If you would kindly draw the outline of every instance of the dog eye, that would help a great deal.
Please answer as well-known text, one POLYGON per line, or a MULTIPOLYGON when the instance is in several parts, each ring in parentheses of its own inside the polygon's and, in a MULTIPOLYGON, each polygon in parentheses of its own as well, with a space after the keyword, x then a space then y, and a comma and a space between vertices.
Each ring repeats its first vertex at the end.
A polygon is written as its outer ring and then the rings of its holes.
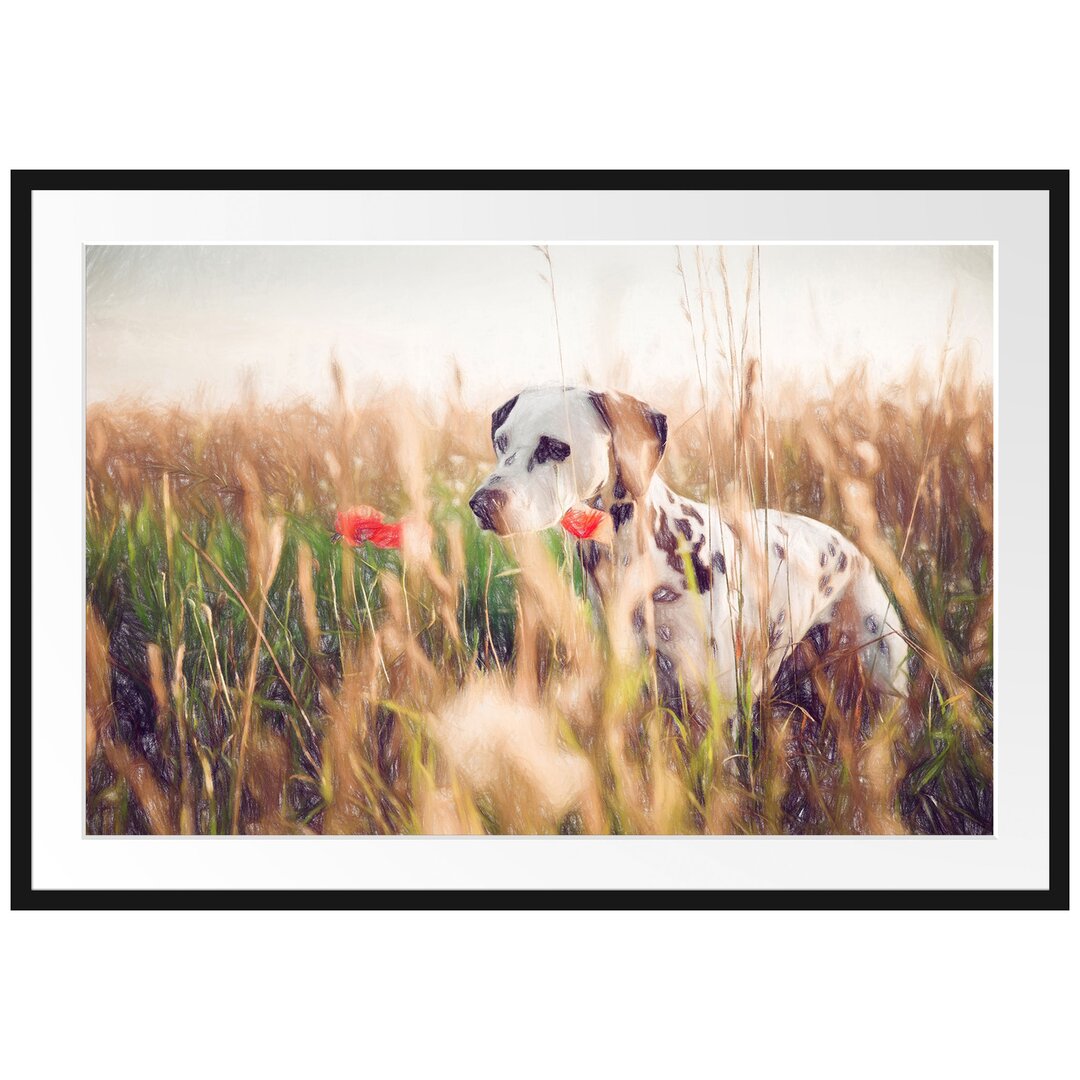
POLYGON ((559 462, 564 460, 571 454, 569 445, 560 440, 545 435, 540 438, 532 459, 533 464, 543 464, 549 461, 559 462))
POLYGON ((506 434, 502 434, 495 440, 494 447, 496 451, 500 455, 504 453, 508 445, 508 437, 506 434))

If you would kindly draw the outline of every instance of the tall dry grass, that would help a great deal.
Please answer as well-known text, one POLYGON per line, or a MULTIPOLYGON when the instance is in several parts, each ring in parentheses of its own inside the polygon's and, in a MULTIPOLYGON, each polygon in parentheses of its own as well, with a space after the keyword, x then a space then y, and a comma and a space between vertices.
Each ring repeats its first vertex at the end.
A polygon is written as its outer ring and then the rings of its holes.
POLYGON ((118 403, 91 407, 87 423, 87 830, 94 833, 705 832, 984 832, 992 829, 993 611, 992 394, 950 352, 947 368, 882 391, 856 369, 822 396, 762 386, 760 364, 723 326, 740 322, 690 279, 688 324, 700 351, 697 383, 658 386, 650 402, 669 414, 671 437, 661 470, 674 489, 727 506, 755 503, 820 518, 851 537, 873 561, 910 634, 912 682, 910 716, 869 700, 842 642, 807 639, 757 706, 748 686, 733 731, 716 710, 702 731, 660 703, 650 667, 618 647, 621 628, 590 608, 577 551, 564 533, 501 540, 477 529, 466 500, 490 467, 489 409, 444 400, 436 420, 419 397, 398 392, 350 402, 338 369, 332 407, 244 405, 218 412, 118 403), (411 522, 400 552, 333 543, 334 512, 358 502, 411 522), (733 343, 727 380, 707 379, 710 354, 733 343))

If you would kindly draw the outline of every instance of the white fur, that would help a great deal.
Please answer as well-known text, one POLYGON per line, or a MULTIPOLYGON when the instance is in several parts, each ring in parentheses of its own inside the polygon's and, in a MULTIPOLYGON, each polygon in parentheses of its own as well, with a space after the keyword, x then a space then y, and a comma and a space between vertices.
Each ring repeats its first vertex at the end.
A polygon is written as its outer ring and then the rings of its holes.
POLYGON ((724 520, 718 510, 673 493, 656 473, 638 499, 617 496, 613 435, 587 390, 550 387, 524 389, 493 437, 500 462, 481 490, 498 488, 505 500, 498 532, 535 531, 557 525, 565 511, 583 500, 632 515, 620 526, 610 550, 593 550, 592 585, 597 602, 632 619, 635 641, 655 655, 664 676, 686 688, 715 688, 723 702, 735 703, 738 655, 746 657, 758 693, 773 679, 781 663, 814 626, 835 623, 839 644, 858 650, 872 685, 881 693, 907 697, 906 648, 901 624, 867 558, 836 530, 816 520, 775 510, 755 510, 724 520), (572 453, 564 461, 528 466, 541 436, 568 443, 572 453))
POLYGON ((482 487, 498 487, 510 495, 503 513, 506 525, 502 532, 532 532, 557 525, 565 512, 582 499, 580 492, 596 490, 606 478, 609 470, 608 441, 610 437, 599 414, 581 391, 556 387, 522 390, 517 404, 497 433, 496 443, 497 465, 482 487), (530 472, 529 463, 541 436, 546 434, 567 443, 572 447, 571 457, 564 462, 535 466, 530 472))

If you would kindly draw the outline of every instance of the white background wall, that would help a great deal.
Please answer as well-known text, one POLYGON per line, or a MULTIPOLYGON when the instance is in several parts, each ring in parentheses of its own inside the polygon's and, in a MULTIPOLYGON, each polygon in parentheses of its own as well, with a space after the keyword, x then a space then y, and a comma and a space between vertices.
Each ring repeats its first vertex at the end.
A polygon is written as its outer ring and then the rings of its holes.
MULTIPOLYGON (((51 5, 17 5, 6 17, 0 193, 6 197, 10 167, 593 167, 1021 167, 1078 165, 1074 36, 1062 32, 1059 6, 1034 0, 1002 20, 977 7, 913 0, 901 10, 855 3, 735 6, 676 3, 638 15, 627 4, 559 4, 511 18, 504 4, 312 5, 280 16, 265 5, 188 4, 184 10, 105 1, 62 11, 51 5)), ((333 1073, 532 1076, 837 1075, 854 1069, 882 1077, 1046 1075, 1073 1059, 1078 925, 1075 914, 975 913, 637 913, 581 916, 218 913, 3 915, 1 1005, 5 1055, 18 1075, 110 1076, 135 1068, 162 1076, 333 1073), (208 1020, 207 979, 224 973, 236 990, 208 1020), (304 965, 285 970, 273 945, 303 943, 304 965), (855 997, 851 980, 881 976, 855 997), (173 1023, 192 1034, 180 1042, 165 1032, 173 1023)), ((10 561, 25 541, 22 506, 13 545, 8 381, 1 379, 3 472, 0 488, 0 622, 10 627, 10 561)), ((8 754, 0 778, 0 887, 7 892, 8 754)), ((10 731, 12 674, 7 649, 0 650, 4 734, 10 731)), ((9 264, 0 259, 0 311, 7 312, 9 264)), ((1072 636, 1069 667, 1075 683, 1078 641, 1072 636)), ((1071 478, 1080 476, 1073 444, 1071 478)))

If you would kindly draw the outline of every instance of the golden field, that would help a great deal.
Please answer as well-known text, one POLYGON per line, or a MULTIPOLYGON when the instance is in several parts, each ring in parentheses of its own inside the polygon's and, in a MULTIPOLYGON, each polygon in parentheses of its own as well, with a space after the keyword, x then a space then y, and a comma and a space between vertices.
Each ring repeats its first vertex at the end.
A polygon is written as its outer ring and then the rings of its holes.
POLYGON ((648 665, 618 661, 602 612, 590 610, 575 545, 564 532, 501 540, 478 529, 466 501, 490 468, 489 410, 395 391, 350 401, 336 364, 332 405, 261 406, 253 399, 221 412, 118 402, 90 407, 87 423, 87 618, 86 827, 91 833, 713 833, 986 832, 992 830, 993 624, 993 408, 991 387, 974 381, 960 356, 932 375, 916 369, 901 387, 873 388, 859 369, 821 396, 762 384, 756 360, 734 368, 724 386, 673 386, 650 402, 668 413, 671 434, 661 473, 676 490, 726 506, 763 504, 825 520, 854 540, 873 561, 910 634, 912 694, 907 716, 862 695, 858 669, 823 635, 804 641, 770 693, 754 706, 751 694, 709 716, 703 736, 658 702, 648 665), (335 512, 360 502, 412 523, 401 551, 334 542, 335 512))

